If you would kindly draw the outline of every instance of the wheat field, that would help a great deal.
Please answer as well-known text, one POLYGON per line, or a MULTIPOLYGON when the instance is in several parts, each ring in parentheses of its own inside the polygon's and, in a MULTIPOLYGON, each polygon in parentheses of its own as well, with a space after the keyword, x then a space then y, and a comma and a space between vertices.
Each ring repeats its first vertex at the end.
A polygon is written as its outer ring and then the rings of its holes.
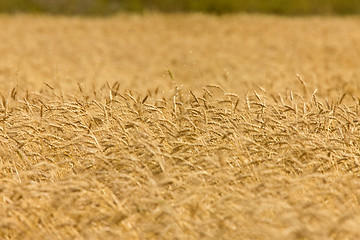
POLYGON ((360 98, 360 17, 343 18, 327 17, 290 18, 258 15, 230 15, 226 16, 145 14, 141 15, 121 15, 104 18, 56 17, 33 15, 0 16, 0 170, 0 239, 360 239, 360 200, 360 98))

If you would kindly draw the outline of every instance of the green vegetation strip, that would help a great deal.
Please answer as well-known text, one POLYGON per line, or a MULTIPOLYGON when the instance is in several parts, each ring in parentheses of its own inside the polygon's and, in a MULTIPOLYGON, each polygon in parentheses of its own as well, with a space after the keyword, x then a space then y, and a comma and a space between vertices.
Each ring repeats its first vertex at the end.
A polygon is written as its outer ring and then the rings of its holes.
POLYGON ((2 0, 0 3, 0 12, 3 13, 40 13, 63 14, 88 15, 107 15, 119 12, 139 12, 150 11, 173 12, 201 12, 221 14, 242 12, 251 13, 265 13, 285 15, 341 15, 358 14, 360 11, 360 1, 354 0, 300 0, 296 1, 284 0, 243 0, 239 1, 235 0, 199 0, 195 1, 189 0, 181 0, 177 1, 167 0, 2 0))

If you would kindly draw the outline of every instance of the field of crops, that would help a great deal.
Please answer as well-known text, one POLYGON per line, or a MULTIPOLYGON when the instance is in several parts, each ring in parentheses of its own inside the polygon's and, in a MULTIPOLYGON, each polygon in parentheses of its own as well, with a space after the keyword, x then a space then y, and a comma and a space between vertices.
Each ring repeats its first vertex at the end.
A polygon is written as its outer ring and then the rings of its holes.
POLYGON ((121 15, 105 18, 80 18, 21 15, 0 17, 0 239, 360 239, 360 212, 360 18, 339 18, 331 17, 291 18, 255 15, 236 15, 230 16, 145 14, 141 15, 121 15))

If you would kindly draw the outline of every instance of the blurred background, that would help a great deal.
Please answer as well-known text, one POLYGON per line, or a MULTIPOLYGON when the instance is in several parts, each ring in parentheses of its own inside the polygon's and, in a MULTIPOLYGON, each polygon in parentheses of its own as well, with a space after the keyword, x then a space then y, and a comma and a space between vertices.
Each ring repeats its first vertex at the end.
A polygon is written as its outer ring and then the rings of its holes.
POLYGON ((198 0, 126 0, 0 0, 0 13, 8 13, 12 14, 21 13, 41 13, 54 14, 77 15, 109 15, 121 12, 159 12, 202 12, 219 14, 234 13, 263 13, 285 15, 350 15, 360 13, 360 1, 356 0, 298 0, 296 1, 290 0, 198 0))

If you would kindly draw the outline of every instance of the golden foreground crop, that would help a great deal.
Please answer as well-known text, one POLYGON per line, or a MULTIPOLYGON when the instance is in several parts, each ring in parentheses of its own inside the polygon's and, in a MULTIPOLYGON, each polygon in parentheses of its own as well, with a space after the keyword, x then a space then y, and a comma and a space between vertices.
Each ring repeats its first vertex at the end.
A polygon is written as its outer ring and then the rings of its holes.
POLYGON ((40 16, 0 16, 0 98, 0 239, 360 239, 360 176, 359 172, 360 144, 360 83, 360 18, 287 18, 262 16, 149 15, 142 16, 122 15, 109 18, 75 18, 40 16))

